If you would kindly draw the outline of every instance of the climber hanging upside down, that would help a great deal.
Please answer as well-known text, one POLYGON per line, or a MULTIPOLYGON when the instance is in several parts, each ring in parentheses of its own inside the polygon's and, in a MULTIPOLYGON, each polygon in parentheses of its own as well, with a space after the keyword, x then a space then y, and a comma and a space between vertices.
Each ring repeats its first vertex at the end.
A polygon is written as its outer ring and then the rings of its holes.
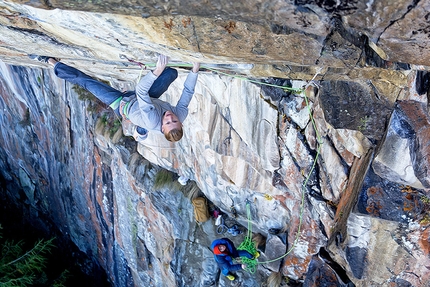
POLYGON ((54 68, 55 74, 60 78, 70 82, 76 84, 89 91, 101 101, 109 106, 119 115, 136 125, 136 129, 133 136, 137 141, 141 141, 147 138, 148 130, 162 132, 166 139, 173 142, 179 141, 183 135, 182 123, 188 115, 188 106, 193 96, 195 87, 197 80, 200 63, 195 62, 191 71, 188 75, 180 98, 175 107, 170 104, 158 99, 168 88, 173 81, 177 78, 178 72, 174 68, 167 67, 168 61, 168 57, 163 55, 159 56, 155 69, 140 80, 136 87, 136 91, 131 91, 123 93, 113 88, 108 85, 96 80, 76 69, 58 61, 54 58, 46 56, 30 55, 30 58, 51 64, 54 68))
POLYGON ((230 280, 235 280, 235 276, 230 272, 241 270, 246 268, 246 264, 235 264, 232 260, 241 257, 245 257, 251 259, 255 259, 259 257, 259 252, 257 252, 253 255, 245 250, 237 250, 235 247, 233 242, 227 238, 220 238, 222 239, 217 239, 212 242, 211 247, 214 253, 214 257, 223 275, 227 277, 230 280))

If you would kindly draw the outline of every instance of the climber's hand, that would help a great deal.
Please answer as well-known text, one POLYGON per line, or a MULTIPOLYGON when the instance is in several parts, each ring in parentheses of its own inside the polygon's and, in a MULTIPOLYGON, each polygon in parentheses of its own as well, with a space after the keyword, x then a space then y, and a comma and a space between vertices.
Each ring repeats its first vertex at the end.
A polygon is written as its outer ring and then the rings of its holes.
POLYGON ((193 73, 197 73, 199 71, 200 67, 200 63, 198 62, 193 62, 193 66, 192 71, 193 73))
POLYGON ((167 56, 159 54, 155 70, 153 72, 154 75, 159 76, 163 72, 166 67, 168 63, 169 59, 167 56))

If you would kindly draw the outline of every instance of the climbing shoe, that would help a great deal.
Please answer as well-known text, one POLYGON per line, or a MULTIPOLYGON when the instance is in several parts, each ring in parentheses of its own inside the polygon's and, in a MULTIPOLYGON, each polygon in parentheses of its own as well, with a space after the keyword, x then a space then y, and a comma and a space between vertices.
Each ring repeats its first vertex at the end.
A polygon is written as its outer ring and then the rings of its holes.
POLYGON ((144 141, 148 136, 148 131, 144 128, 137 126, 133 133, 133 135, 134 139, 138 142, 144 141))
POLYGON ((235 280, 235 276, 231 275, 227 275, 226 277, 230 280, 232 281, 235 280))
POLYGON ((48 60, 52 57, 47 56, 43 56, 31 54, 27 56, 30 57, 28 58, 35 60, 40 61, 38 62, 48 63, 48 60))
POLYGON ((186 185, 188 180, 190 179, 185 176, 181 176, 178 178, 178 182, 183 186, 184 186, 186 185))

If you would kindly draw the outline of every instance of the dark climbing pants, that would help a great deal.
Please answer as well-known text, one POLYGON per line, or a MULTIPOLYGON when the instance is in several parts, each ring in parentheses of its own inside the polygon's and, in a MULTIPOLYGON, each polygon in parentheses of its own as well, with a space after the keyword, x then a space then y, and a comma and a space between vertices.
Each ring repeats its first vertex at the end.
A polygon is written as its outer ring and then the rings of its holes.
MULTIPOLYGON (((101 101, 107 105, 110 105, 119 99, 125 96, 131 96, 135 92, 122 92, 115 89, 106 84, 96 80, 75 68, 69 66, 63 63, 59 62, 55 64, 54 71, 58 77, 67 81, 80 86, 90 92, 101 101)), ((170 85, 177 77, 177 70, 167 67, 155 81, 148 92, 150 97, 154 98, 158 98, 167 90, 170 85)), ((119 105, 113 109, 119 116, 119 105)))
MULTIPOLYGON (((231 257, 229 255, 228 260, 226 256, 215 255, 215 259, 218 264, 219 268, 221 269, 221 273, 225 276, 227 276, 232 272, 237 271, 242 269, 241 264, 234 264, 231 257)), ((239 257, 245 257, 252 260, 253 256, 248 251, 244 250, 236 250, 235 254, 231 256, 234 258, 239 257)))

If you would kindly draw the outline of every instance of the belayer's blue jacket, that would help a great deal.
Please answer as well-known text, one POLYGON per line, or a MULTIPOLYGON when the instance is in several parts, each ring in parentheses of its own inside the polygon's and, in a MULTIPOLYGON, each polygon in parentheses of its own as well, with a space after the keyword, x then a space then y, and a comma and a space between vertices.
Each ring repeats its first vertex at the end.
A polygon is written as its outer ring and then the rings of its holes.
POLYGON ((224 245, 228 248, 226 250, 228 254, 214 254, 215 261, 217 262, 221 271, 223 275, 228 276, 230 271, 234 271, 241 270, 242 268, 241 264, 233 264, 233 258, 242 257, 252 258, 253 256, 248 252, 244 250, 237 250, 234 245, 232 241, 227 238, 220 238, 222 239, 217 239, 213 241, 211 245, 211 249, 214 250, 215 246, 220 245, 224 245))

